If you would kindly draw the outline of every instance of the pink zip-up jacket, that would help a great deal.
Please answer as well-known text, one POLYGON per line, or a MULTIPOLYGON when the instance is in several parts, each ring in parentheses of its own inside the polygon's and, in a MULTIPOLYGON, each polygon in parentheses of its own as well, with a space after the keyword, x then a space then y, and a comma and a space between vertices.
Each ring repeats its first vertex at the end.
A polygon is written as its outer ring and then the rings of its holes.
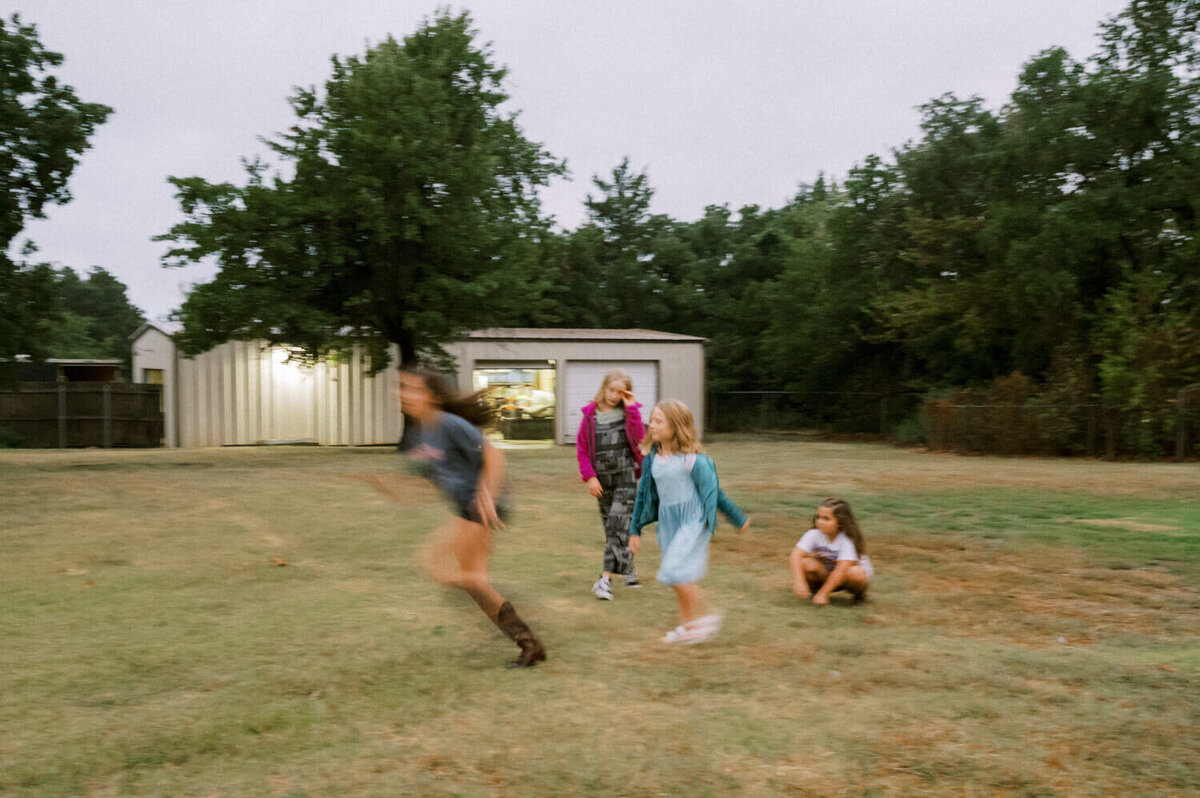
MULTIPOLYGON (((593 400, 582 408, 583 416, 576 439, 577 456, 581 477, 584 482, 596 476, 594 461, 596 416, 597 403, 593 400)), ((625 404, 625 432, 635 464, 635 476, 640 476, 643 457, 639 445, 645 436, 645 428, 640 413, 641 403, 635 402, 631 404, 625 404)))

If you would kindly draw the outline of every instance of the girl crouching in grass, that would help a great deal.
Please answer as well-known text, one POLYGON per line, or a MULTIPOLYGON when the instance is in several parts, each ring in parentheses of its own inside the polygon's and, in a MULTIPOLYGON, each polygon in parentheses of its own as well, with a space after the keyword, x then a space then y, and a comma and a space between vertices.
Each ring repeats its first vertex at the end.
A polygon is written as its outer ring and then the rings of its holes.
POLYGON ((867 555, 865 540, 848 502, 843 499, 827 498, 818 505, 812 528, 805 533, 792 550, 790 560, 795 595, 805 599, 811 597, 815 605, 828 605, 830 593, 840 590, 848 590, 857 601, 865 598, 873 568, 867 555))

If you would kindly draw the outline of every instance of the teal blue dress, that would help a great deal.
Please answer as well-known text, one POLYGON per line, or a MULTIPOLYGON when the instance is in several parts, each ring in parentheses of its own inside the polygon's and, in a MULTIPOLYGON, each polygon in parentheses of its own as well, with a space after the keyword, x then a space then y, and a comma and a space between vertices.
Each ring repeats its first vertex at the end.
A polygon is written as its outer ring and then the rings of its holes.
POLYGON ((651 471, 659 497, 657 536, 662 555, 657 577, 660 582, 669 585, 694 583, 704 576, 707 570, 708 550, 711 533, 706 529, 703 505, 682 454, 669 457, 659 456, 653 461, 651 471))
POLYGON ((708 546, 715 528, 718 509, 740 528, 746 519, 743 513, 720 489, 714 464, 711 458, 703 454, 663 457, 653 450, 645 459, 634 508, 630 534, 639 535, 644 526, 657 521, 657 530, 662 556, 658 579, 665 584, 672 585, 694 583, 706 573, 708 546))

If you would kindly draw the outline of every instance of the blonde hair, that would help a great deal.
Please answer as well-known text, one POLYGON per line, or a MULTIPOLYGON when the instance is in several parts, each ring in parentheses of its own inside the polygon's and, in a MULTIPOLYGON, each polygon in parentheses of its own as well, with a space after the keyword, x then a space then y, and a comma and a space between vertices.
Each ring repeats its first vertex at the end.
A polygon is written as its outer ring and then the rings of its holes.
MULTIPOLYGON (((839 531, 844 532, 852 541, 860 556, 867 554, 865 539, 861 530, 848 502, 844 499, 831 497, 823 500, 818 506, 831 509, 834 517, 837 521, 839 531)), ((816 520, 814 515, 813 527, 816 527, 816 520)))
MULTIPOLYGON (((693 416, 689 408, 681 401, 674 399, 667 399, 656 404, 654 409, 661 411, 671 429, 672 435, 670 445, 673 450, 682 453, 699 453, 703 451, 699 436, 696 430, 693 416)), ((644 453, 649 453, 655 445, 648 431, 640 447, 644 453)))
MULTIPOLYGON (((604 398, 604 393, 609 384, 613 381, 618 379, 623 381, 628 391, 633 391, 633 384, 630 375, 622 369, 618 368, 613 368, 606 373, 594 399, 597 404, 601 403, 604 398)), ((623 398, 618 406, 623 407, 624 402, 623 398)))

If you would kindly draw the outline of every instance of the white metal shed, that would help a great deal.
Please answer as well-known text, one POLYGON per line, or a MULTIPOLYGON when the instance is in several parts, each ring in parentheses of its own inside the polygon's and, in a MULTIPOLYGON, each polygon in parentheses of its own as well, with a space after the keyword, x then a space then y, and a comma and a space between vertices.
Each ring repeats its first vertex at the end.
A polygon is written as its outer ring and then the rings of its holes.
MULTIPOLYGON (((191 358, 179 353, 173 339, 180 328, 175 322, 146 322, 132 336, 134 381, 163 384, 165 445, 191 447, 287 442, 306 442, 328 445, 393 444, 402 432, 395 368, 389 368, 371 377, 365 357, 354 357, 345 363, 319 363, 309 368, 289 361, 287 348, 234 340, 191 358)), ((526 403, 500 424, 508 433, 572 444, 581 418, 580 408, 594 397, 604 373, 615 366, 630 372, 638 399, 645 407, 644 417, 659 398, 679 398, 692 409, 701 428, 704 415, 704 338, 638 329, 561 329, 495 328, 470 332, 465 339, 446 348, 457 364, 457 384, 462 391, 523 381, 524 395, 541 399, 535 409, 526 403)), ((398 362, 398 352, 392 348, 392 364, 398 362)))

